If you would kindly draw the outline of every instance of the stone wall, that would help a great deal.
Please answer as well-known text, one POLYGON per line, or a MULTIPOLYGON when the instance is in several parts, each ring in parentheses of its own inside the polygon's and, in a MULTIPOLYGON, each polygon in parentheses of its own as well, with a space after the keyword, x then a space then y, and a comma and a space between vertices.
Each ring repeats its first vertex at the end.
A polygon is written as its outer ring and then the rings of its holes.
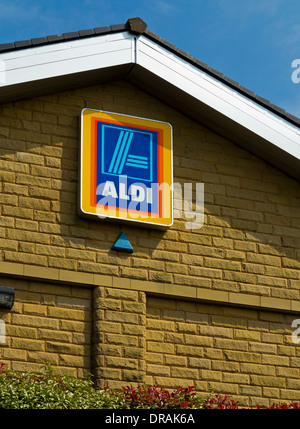
POLYGON ((116 387, 133 382, 160 382, 170 388, 175 379, 185 384, 192 382, 202 391, 213 389, 231 392, 249 401, 250 395, 261 399, 299 397, 298 347, 290 341, 292 329, 289 323, 299 315, 300 265, 300 188, 299 183, 261 159, 126 82, 113 82, 0 105, 0 262, 1 284, 12 284, 16 290, 16 302, 11 312, 0 313, 0 317, 7 323, 7 344, 0 344, 0 357, 14 369, 37 368, 49 360, 63 370, 81 377, 85 368, 94 372, 98 385, 111 384, 116 387), (164 231, 83 219, 77 215, 79 123, 81 110, 86 107, 169 122, 173 128, 174 183, 204 183, 204 225, 199 229, 187 229, 185 218, 176 218, 172 227, 164 231), (117 253, 110 249, 121 231, 125 232, 134 249, 132 254, 117 253))

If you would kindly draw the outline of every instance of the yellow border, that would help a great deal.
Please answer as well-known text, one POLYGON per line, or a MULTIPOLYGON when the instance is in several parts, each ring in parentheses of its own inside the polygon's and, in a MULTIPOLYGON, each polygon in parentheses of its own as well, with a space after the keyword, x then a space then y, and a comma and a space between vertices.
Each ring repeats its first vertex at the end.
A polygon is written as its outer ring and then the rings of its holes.
POLYGON ((170 227, 173 222, 173 189, 172 140, 172 127, 169 123, 115 113, 108 112, 89 109, 83 109, 81 115, 81 139, 80 174, 80 209, 83 214, 98 217, 106 217, 109 219, 117 219, 140 223, 148 225, 170 227), (127 211, 122 212, 111 210, 107 210, 103 211, 100 207, 95 207, 91 205, 90 200, 91 191, 90 170, 92 157, 91 148, 92 131, 91 127, 92 123, 92 117, 106 120, 124 122, 133 126, 140 126, 162 130, 163 140, 163 183, 167 184, 166 188, 162 192, 163 197, 162 212, 162 217, 143 217, 135 218, 127 211))

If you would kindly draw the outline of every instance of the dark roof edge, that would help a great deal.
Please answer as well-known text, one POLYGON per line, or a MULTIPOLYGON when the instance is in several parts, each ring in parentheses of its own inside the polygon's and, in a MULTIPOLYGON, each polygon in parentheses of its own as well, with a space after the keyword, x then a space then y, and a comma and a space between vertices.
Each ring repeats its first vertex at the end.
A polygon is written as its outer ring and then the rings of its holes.
POLYGON ((147 29, 147 25, 139 18, 133 18, 128 20, 125 24, 121 24, 84 30, 37 38, 10 43, 0 44, 0 53, 10 52, 14 50, 18 50, 25 49, 52 44, 96 36, 121 32, 125 31, 129 31, 135 34, 142 34, 180 57, 233 89, 243 95, 250 99, 296 126, 300 127, 300 118, 293 115, 266 99, 256 94, 252 91, 236 82, 215 69, 184 51, 155 33, 147 29))
POLYGON ((64 33, 60 35, 55 35, 32 39, 28 40, 18 41, 11 43, 0 44, 0 54, 2 53, 9 52, 15 50, 26 49, 46 45, 64 42, 85 38, 102 35, 120 32, 126 31, 130 30, 128 24, 113 25, 106 27, 99 27, 91 29, 85 30, 81 30, 74 32, 64 33))

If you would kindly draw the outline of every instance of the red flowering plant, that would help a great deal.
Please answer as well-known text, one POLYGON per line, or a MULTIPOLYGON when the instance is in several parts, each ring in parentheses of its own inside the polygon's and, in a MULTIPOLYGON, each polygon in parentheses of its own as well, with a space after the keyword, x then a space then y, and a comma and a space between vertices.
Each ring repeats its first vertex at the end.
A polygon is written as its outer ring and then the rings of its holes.
POLYGON ((284 403, 280 402, 276 403, 273 402, 269 407, 261 406, 260 405, 256 405, 256 409, 294 409, 300 409, 300 403, 298 402, 288 403, 284 403))
POLYGON ((123 387, 124 408, 142 408, 146 409, 155 408, 171 409, 194 408, 201 408, 201 400, 194 390, 194 386, 189 386, 185 388, 180 387, 172 391, 171 392, 158 386, 148 386, 150 387, 142 386, 134 387, 132 385, 123 387))
POLYGON ((225 392, 224 396, 217 394, 213 397, 205 400, 203 402, 203 408, 206 409, 238 409, 238 402, 237 402, 232 399, 228 399, 231 397, 226 393, 225 392))

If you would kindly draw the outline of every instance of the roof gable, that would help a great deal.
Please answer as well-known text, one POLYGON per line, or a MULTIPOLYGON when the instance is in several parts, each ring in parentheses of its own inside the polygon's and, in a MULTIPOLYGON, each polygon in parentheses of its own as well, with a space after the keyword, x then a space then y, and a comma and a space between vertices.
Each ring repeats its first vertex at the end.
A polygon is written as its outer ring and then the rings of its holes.
POLYGON ((79 86, 123 78, 140 87, 180 111, 228 138, 294 177, 300 179, 300 120, 243 87, 146 29, 146 24, 139 18, 135 18, 122 25, 101 28, 20 42, 12 44, 0 45, 0 102, 6 102, 79 86))

